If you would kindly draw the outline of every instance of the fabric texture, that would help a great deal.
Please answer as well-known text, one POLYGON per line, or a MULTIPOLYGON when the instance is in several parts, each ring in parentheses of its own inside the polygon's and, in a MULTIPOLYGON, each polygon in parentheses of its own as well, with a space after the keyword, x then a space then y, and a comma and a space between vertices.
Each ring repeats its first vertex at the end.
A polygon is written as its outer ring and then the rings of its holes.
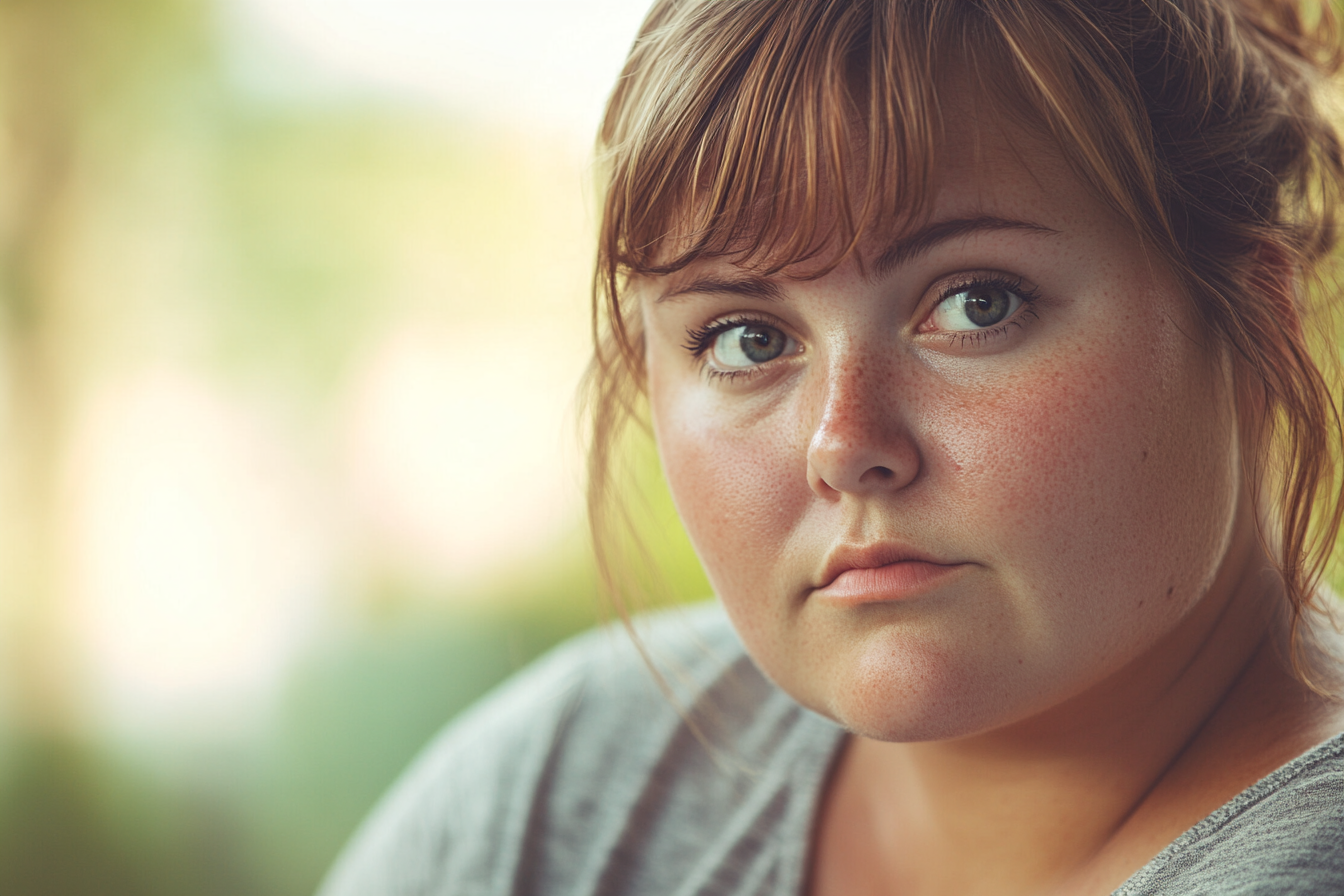
MULTIPOLYGON (((812 824, 827 775, 845 737, 840 727, 798 705, 757 671, 718 606, 707 606, 642 620, 641 639, 664 678, 661 688, 624 631, 617 627, 590 633, 558 648, 462 716, 430 746, 366 822, 324 883, 320 896, 756 896, 802 896, 812 824)), ((1120 896, 1344 894, 1344 739, 1342 734, 1272 773, 1178 838, 1115 892, 1120 896)))

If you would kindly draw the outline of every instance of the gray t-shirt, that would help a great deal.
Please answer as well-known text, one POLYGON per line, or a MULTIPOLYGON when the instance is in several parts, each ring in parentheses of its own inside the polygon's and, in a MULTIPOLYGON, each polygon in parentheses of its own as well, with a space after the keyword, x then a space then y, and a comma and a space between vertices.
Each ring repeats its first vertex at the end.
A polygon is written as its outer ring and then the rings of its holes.
MULTIPOLYGON (((798 705, 757 671, 719 608, 711 605, 642 621, 642 641, 665 678, 663 692, 620 627, 593 632, 561 646, 452 723, 404 776, 362 828, 326 880, 320 896, 558 896, 636 894, 655 896, 800 896, 804 890, 811 830, 826 777, 845 735, 838 726, 798 705)), ((1344 739, 1342 734, 1272 773, 1179 837, 1115 892, 1122 895, 1344 894, 1344 739)))

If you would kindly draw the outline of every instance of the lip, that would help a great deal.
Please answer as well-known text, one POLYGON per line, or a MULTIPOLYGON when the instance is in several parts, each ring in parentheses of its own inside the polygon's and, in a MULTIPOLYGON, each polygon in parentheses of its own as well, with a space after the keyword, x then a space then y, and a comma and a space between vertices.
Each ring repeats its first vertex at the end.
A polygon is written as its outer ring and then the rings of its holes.
POLYGON ((846 606, 901 601, 930 591, 970 564, 957 561, 950 562, 897 544, 884 543, 860 547, 842 547, 833 552, 826 562, 819 586, 812 595, 829 603, 846 606))

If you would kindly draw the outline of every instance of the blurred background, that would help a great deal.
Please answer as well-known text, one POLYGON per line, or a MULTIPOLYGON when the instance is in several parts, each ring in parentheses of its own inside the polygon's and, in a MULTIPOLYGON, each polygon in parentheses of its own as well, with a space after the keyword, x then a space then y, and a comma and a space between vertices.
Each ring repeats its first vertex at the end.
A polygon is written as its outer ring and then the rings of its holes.
MULTIPOLYGON (((647 3, 642 0, 0 0, 0 892, 8 896, 307 895, 363 814, 430 735, 477 695, 558 640, 601 617, 584 528, 574 392, 588 354, 587 293, 595 223, 588 153, 600 110, 647 3)), ((652 490, 639 521, 668 570, 673 599, 708 594, 645 449, 633 449, 652 490)))

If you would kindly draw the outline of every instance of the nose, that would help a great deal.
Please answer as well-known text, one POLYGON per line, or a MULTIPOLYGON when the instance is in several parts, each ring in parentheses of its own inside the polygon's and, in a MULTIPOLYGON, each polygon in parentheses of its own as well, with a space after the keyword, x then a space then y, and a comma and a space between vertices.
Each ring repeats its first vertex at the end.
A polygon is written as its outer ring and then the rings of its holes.
POLYGON ((808 446, 807 471, 809 486, 822 498, 835 499, 844 494, 871 494, 900 490, 918 477, 921 466, 920 452, 903 416, 893 371, 839 366, 828 375, 818 417, 808 446))

